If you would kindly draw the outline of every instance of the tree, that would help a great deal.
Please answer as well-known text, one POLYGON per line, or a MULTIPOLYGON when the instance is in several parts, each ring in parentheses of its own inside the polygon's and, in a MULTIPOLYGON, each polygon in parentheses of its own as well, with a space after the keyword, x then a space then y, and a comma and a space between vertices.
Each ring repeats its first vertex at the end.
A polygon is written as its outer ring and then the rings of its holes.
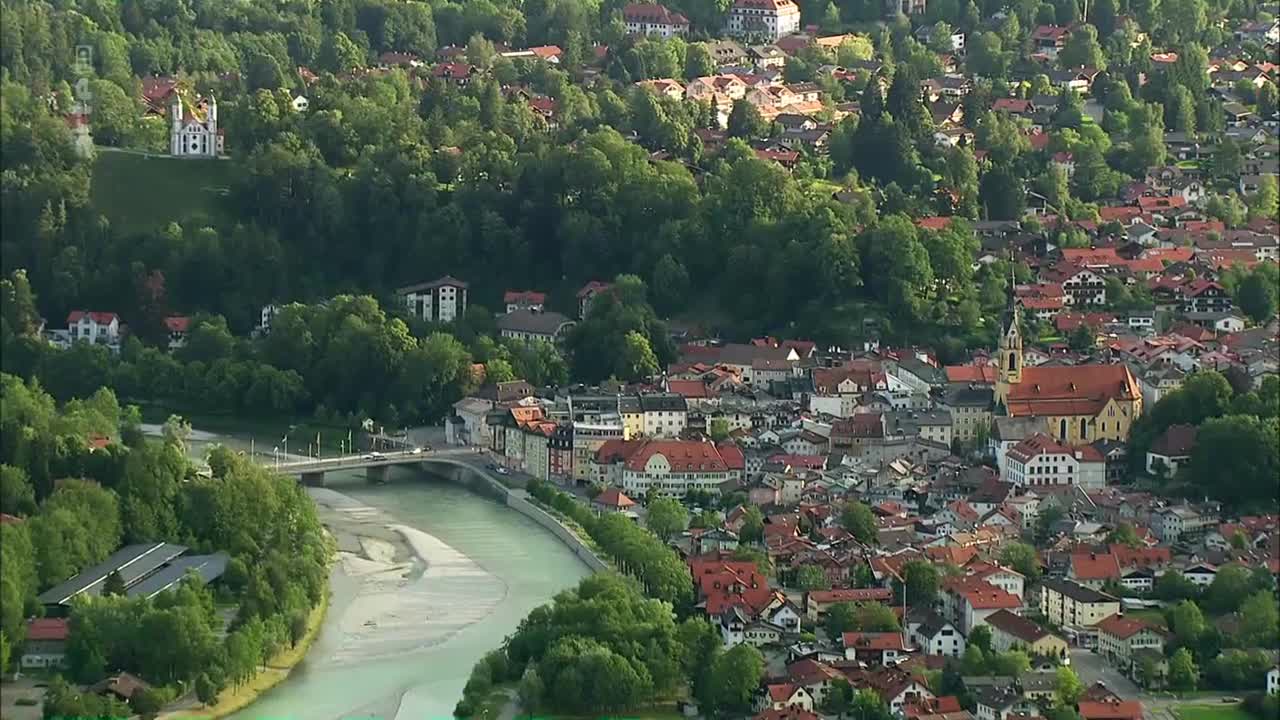
POLYGON ((761 138, 768 132, 768 124, 755 106, 744 99, 739 99, 734 101, 727 123, 727 131, 730 137, 734 137, 750 139, 761 138))
POLYGON ((1098 32, 1092 24, 1081 24, 1072 30, 1066 44, 1059 54, 1059 60, 1064 68, 1091 67, 1101 70, 1106 70, 1106 63, 1105 56, 1098 40, 1098 32))
MULTIPOLYGON (((1231 415, 1209 419, 1200 426, 1191 464, 1191 478, 1204 492, 1229 504, 1239 504, 1265 500, 1276 496, 1276 478, 1280 476, 1280 423, 1273 418, 1267 420, 1245 415, 1231 415)), ((1211 585, 1210 596, 1219 597, 1211 585)), ((1222 576, 1220 572, 1215 579, 1215 585, 1222 576)))
POLYGON ((647 507, 646 526, 665 542, 678 533, 684 530, 688 522, 688 510, 675 499, 667 498, 658 498, 647 507))
POLYGON ((967 641, 967 646, 976 648, 986 655, 992 654, 992 634, 990 628, 985 625, 979 625, 973 629, 967 641))
POLYGON ((822 568, 814 565, 803 565, 796 572, 796 584, 799 589, 807 591, 816 590, 824 590, 830 588, 830 582, 822 568))
POLYGON ((932 564, 919 560, 914 560, 904 564, 902 572, 904 582, 899 584, 899 596, 905 591, 906 597, 906 603, 912 607, 921 608, 929 608, 933 606, 940 586, 940 576, 938 571, 932 564))
POLYGON ((869 689, 858 689, 853 695, 846 716, 852 720, 893 720, 894 716, 884 701, 876 691, 869 689))
POLYGON ((1028 581, 1034 582, 1041 574, 1040 564, 1035 550, 1032 546, 1018 542, 1011 542, 1006 544, 1001 554, 1001 563, 1010 567, 1025 576, 1028 581))
POLYGON ((1056 669, 1055 686, 1055 701, 1059 707, 1075 707, 1084 691, 1084 687, 1073 669, 1064 665, 1056 669))
POLYGON ((319 64, 321 68, 335 74, 345 73, 359 67, 363 67, 365 59, 364 53, 349 36, 341 31, 330 35, 325 36, 319 51, 319 64))
POLYGON ((829 637, 838 638, 845 632, 857 629, 857 612, 858 608, 854 603, 846 602, 838 602, 829 607, 825 616, 825 628, 829 637))
POLYGON ((1161 600, 1172 602, 1194 598, 1199 594, 1199 587, 1180 573, 1165 573, 1156 578, 1153 590, 1154 597, 1161 600))
POLYGON ((1280 615, 1273 596, 1269 590, 1263 590, 1249 596, 1240 607, 1239 613, 1241 621, 1239 636, 1244 646, 1274 647, 1280 630, 1280 615))
POLYGON ((1195 100, 1192 96, 1190 91, 1180 85, 1175 85, 1168 93, 1166 100, 1165 113, 1165 123, 1174 130, 1192 135, 1196 129, 1195 100))
POLYGON ((1120 544, 1125 545, 1131 548, 1137 548, 1142 545, 1142 541, 1137 535, 1132 525, 1125 523, 1118 523, 1107 536, 1107 542, 1110 544, 1120 544))
POLYGON ((616 369, 616 373, 620 378, 628 380, 640 380, 648 378, 658 372, 659 365, 648 338, 637 331, 629 331, 624 338, 624 345, 621 352, 616 369))
POLYGON ((685 79, 691 79, 715 74, 716 65, 705 43, 690 43, 685 54, 685 79))
POLYGON ((724 418, 712 418, 709 423, 708 434, 713 441, 718 443, 728 439, 730 432, 728 420, 724 418))
POLYGON ((1248 595, 1251 587, 1251 583, 1248 571, 1237 565, 1229 565, 1219 569, 1215 576, 1214 580, 1205 592, 1203 603, 1205 608, 1212 613, 1223 613, 1234 612, 1248 595))
POLYGON ((34 489, 25 470, 9 465, 0 465, 0 512, 24 517, 31 514, 36 510, 34 489))
POLYGON ((1171 689, 1182 691, 1191 691, 1195 689, 1198 681, 1199 672, 1190 652, 1187 648, 1183 647, 1175 651, 1169 660, 1168 684, 1171 689))
POLYGON ((1069 336, 1068 341, 1071 349, 1080 352, 1089 352, 1096 348, 1097 341, 1096 330, 1087 323, 1081 322, 1077 327, 1072 330, 1069 336))
POLYGON ((750 506, 745 512, 739 534, 740 540, 745 543, 759 542, 763 542, 764 532, 764 520, 763 515, 758 507, 750 506))
POLYGON ((844 503, 840 519, 842 527, 853 535, 860 542, 867 544, 878 544, 878 529, 875 522, 875 517, 867 505, 858 501, 844 503))
MULTIPOLYGON (((1261 324, 1269 320, 1275 313, 1277 305, 1277 281, 1280 277, 1275 271, 1274 266, 1260 264, 1240 282, 1236 293, 1238 306, 1255 322, 1261 324)), ((1270 181, 1274 188, 1274 177, 1270 181)))
POLYGON ((745 714, 750 711, 752 698, 764 674, 764 660, 759 651, 750 645, 742 644, 733 647, 716 658, 711 667, 711 681, 713 702, 710 710, 720 716, 745 714))
POLYGON ((102 589, 103 596, 124 596, 126 592, 124 581, 118 571, 114 571, 107 576, 102 589))
POLYGON ((854 621, 854 629, 863 632, 892 632, 900 629, 900 624, 896 615, 892 609, 881 603, 868 602, 855 604, 854 621))

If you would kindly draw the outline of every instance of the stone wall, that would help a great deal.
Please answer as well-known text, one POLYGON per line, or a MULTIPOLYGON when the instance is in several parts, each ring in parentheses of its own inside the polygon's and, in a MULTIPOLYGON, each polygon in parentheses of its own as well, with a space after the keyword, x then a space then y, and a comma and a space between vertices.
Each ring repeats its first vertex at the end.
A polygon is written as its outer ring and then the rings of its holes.
POLYGON ((506 496, 506 505, 519 512, 550 531, 568 545, 583 562, 595 572, 607 571, 611 568, 570 529, 549 513, 538 507, 522 496, 511 490, 506 496))

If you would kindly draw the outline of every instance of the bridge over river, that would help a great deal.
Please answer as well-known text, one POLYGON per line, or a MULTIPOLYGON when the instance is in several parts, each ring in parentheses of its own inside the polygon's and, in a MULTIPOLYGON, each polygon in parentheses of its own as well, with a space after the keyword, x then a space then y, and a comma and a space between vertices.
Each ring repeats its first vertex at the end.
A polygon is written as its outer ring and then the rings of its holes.
POLYGON ((305 485, 324 487, 326 473, 335 471, 364 470, 370 482, 384 482, 389 468, 400 466, 423 466, 431 464, 443 464, 464 467, 488 476, 489 457, 475 447, 430 450, 423 448, 407 448, 382 452, 376 451, 322 458, 309 458, 281 460, 277 459, 262 463, 281 473, 297 476, 305 485))

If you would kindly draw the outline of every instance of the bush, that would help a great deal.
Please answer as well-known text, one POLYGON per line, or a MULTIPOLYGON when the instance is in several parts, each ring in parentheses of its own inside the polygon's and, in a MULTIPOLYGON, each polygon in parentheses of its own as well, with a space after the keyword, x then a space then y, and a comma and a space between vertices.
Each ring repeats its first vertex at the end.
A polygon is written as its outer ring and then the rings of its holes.
POLYGON ((472 716, 475 711, 475 705, 470 699, 464 696, 455 706, 453 714, 455 718, 467 718, 472 716))

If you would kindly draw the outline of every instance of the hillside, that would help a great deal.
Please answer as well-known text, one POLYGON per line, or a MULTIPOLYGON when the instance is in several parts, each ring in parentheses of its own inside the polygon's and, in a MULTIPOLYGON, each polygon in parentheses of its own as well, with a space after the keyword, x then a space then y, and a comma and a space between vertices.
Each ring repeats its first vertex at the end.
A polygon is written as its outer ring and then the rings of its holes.
POLYGON ((233 160, 186 160, 114 151, 99 147, 95 161, 91 197, 94 208, 108 218, 114 227, 126 233, 147 230, 175 221, 181 224, 201 220, 217 220, 226 216, 221 202, 229 190, 239 165, 233 160))

